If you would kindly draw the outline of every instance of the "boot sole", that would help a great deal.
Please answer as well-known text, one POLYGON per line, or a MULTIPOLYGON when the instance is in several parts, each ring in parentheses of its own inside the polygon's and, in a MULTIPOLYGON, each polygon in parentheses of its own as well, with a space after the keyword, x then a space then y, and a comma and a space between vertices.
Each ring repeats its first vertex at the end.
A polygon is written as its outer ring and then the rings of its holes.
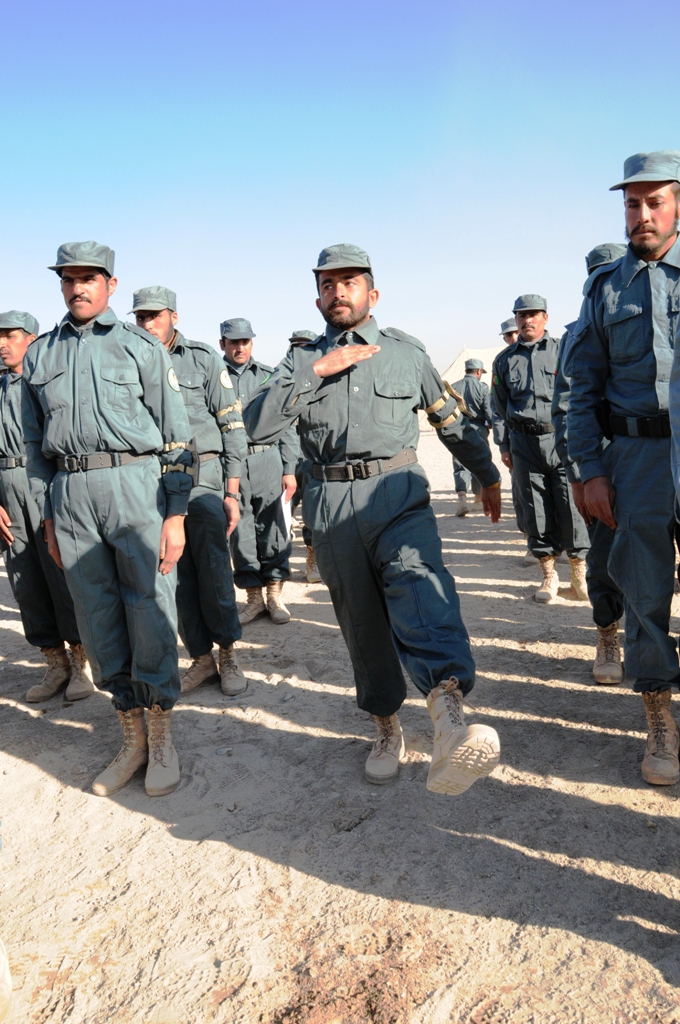
POLYGON ((40 703, 49 701, 60 694, 64 693, 68 686, 68 682, 66 682, 51 694, 49 696, 29 697, 27 693, 24 699, 29 703, 40 703))
POLYGON ((268 613, 266 608, 251 617, 244 618, 242 619, 239 615, 239 621, 240 625, 247 625, 255 621, 268 613))
POLYGON ((142 768, 146 768, 148 762, 146 761, 137 767, 133 773, 119 785, 114 788, 107 788, 105 792, 99 792, 95 789, 96 781, 92 786, 92 793, 100 797, 107 797, 113 795, 118 792, 126 786, 142 768))
POLYGON ((225 689, 221 684, 220 688, 223 695, 231 697, 236 696, 242 694, 246 692, 248 688, 248 683, 246 682, 245 686, 237 690, 229 689, 225 689))
POLYGON ((398 777, 399 770, 397 766, 397 770, 390 776, 376 776, 369 774, 369 772, 365 770, 364 775, 366 781, 374 785, 385 785, 395 781, 398 777))
POLYGON ((152 797, 158 797, 168 795, 173 792, 179 787, 181 779, 178 779, 176 783, 158 790, 150 790, 145 787, 147 796, 152 797))
POLYGON ((93 695, 96 691, 94 688, 85 692, 75 693, 69 693, 68 686, 64 694, 64 695, 67 700, 73 702, 77 700, 81 700, 93 695))
POLYGON ((489 739, 472 737, 471 740, 457 748, 448 759, 438 764, 435 768, 431 766, 428 776, 426 788, 431 792, 448 795, 457 795, 464 792, 479 779, 490 774, 500 762, 500 747, 497 740, 495 745, 489 739))
POLYGON ((609 685, 607 686, 619 685, 623 680, 623 674, 619 679, 603 678, 599 678, 593 671, 593 677, 599 685, 609 685))
POLYGON ((534 595, 534 601, 537 603, 547 604, 552 602, 554 599, 553 594, 545 597, 537 595, 534 595))
POLYGON ((202 686, 206 684, 211 682, 218 681, 220 677, 217 672, 212 675, 202 680, 197 684, 188 689, 182 690, 180 687, 180 696, 184 696, 190 694, 194 692, 202 686))
POLYGON ((680 782, 680 771, 673 776, 658 776, 643 770, 641 773, 644 781, 653 785, 674 785, 680 782))

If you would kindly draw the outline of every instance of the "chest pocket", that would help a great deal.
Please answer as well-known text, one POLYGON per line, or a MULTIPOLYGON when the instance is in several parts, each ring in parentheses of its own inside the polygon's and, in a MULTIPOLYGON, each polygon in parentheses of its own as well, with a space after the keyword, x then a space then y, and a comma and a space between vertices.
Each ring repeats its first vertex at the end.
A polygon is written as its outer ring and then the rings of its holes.
POLYGON ((608 338, 610 359, 615 362, 623 362, 641 358, 644 354, 646 349, 644 332, 644 326, 641 306, 631 303, 623 303, 614 310, 605 309, 603 323, 608 338))
POLYGON ((306 406, 304 412, 300 417, 303 424, 308 430, 328 430, 331 426, 329 422, 330 410, 331 404, 329 400, 330 390, 324 390, 320 393, 316 393, 313 398, 306 406))
POLYGON ((409 418, 413 413, 413 404, 419 389, 415 382, 396 378, 377 378, 374 382, 373 418, 378 425, 390 428, 406 425, 409 418))
POLYGON ((178 380, 182 393, 183 398, 188 405, 199 404, 205 406, 204 383, 205 378, 204 374, 197 372, 186 374, 178 374, 178 380))
POLYGON ((35 388, 38 397, 42 408, 45 413, 49 413, 68 406, 73 401, 67 387, 68 380, 64 368, 49 371, 36 372, 29 380, 29 384, 35 388))
POLYGON ((135 407, 143 392, 139 379, 138 371, 135 366, 110 366, 101 368, 100 373, 102 384, 102 399, 104 404, 113 411, 124 413, 131 416, 135 415, 135 407))

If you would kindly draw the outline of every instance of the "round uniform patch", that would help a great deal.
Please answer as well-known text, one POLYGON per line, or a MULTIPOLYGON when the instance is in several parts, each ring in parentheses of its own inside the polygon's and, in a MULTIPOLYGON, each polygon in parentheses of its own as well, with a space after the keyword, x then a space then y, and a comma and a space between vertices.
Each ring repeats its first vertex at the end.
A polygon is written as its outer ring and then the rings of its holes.
POLYGON ((168 371, 167 375, 167 379, 168 383, 172 389, 178 392, 180 391, 180 387, 178 379, 175 370, 171 367, 168 371))
POLYGON ((230 377, 228 370, 225 369, 220 372, 220 381, 223 387, 229 389, 233 389, 233 384, 230 377))

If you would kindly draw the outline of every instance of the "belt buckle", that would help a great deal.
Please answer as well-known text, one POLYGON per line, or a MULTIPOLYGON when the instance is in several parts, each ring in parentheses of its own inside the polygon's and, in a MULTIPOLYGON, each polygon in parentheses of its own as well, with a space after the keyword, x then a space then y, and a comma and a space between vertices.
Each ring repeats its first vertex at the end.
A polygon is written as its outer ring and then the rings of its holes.
POLYGON ((66 456, 64 460, 65 464, 65 468, 67 472, 74 472, 78 471, 82 469, 82 462, 80 456, 66 456))
POLYGON ((359 463, 351 464, 352 471, 353 469, 354 479, 359 479, 363 480, 369 478, 369 470, 367 464, 362 462, 357 462, 359 463))

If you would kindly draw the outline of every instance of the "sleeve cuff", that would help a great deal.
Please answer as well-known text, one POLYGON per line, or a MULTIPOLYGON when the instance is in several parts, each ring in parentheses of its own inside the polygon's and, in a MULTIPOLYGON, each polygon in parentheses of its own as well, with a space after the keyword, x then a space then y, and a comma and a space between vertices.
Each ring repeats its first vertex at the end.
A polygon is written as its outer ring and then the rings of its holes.
POLYGON ((165 518, 176 515, 181 515, 183 516, 187 514, 190 492, 185 494, 171 493, 166 493, 166 503, 165 518))
POLYGON ((598 458, 584 462, 579 466, 580 478, 584 484, 591 479, 600 476, 608 476, 603 464, 598 458))
POLYGON ((581 479, 579 470, 575 463, 566 466, 565 469, 567 480, 570 484, 573 483, 580 482, 581 479))

